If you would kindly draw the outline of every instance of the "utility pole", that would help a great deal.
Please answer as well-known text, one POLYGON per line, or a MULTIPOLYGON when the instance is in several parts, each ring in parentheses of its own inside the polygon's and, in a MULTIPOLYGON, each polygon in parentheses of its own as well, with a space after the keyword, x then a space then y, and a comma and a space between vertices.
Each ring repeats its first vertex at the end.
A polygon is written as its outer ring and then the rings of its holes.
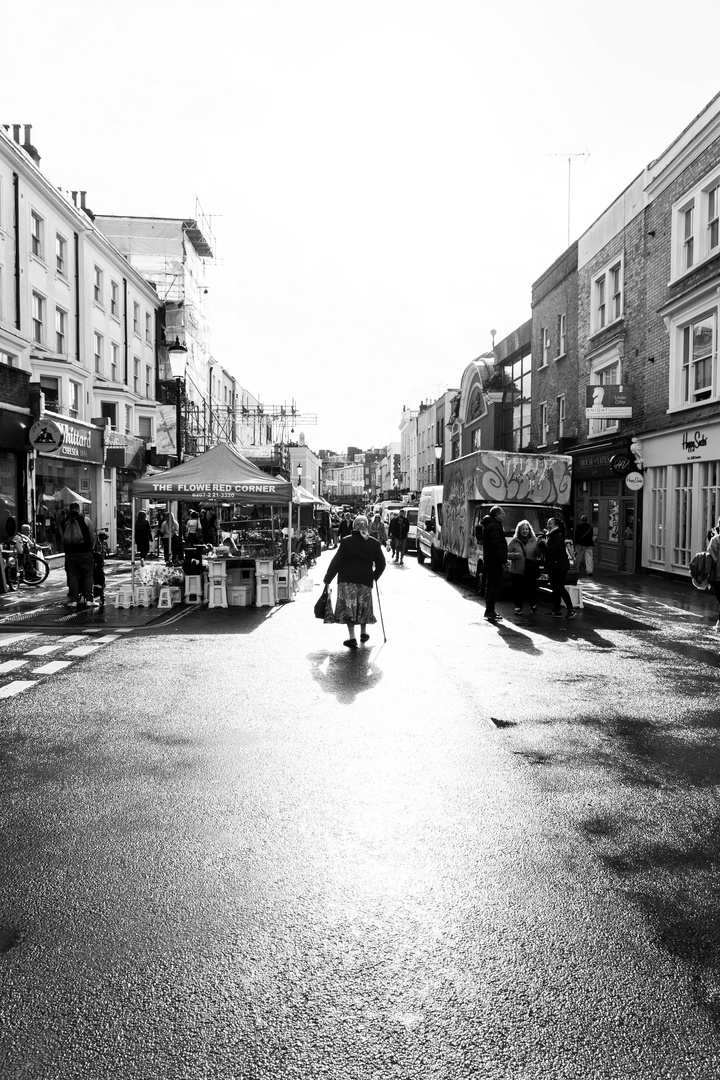
POLYGON ((584 152, 576 153, 553 154, 547 155, 566 158, 568 165, 568 194, 567 198, 568 214, 568 227, 567 246, 569 247, 571 239, 571 167, 573 158, 581 158, 587 160, 591 154, 587 148, 584 152))

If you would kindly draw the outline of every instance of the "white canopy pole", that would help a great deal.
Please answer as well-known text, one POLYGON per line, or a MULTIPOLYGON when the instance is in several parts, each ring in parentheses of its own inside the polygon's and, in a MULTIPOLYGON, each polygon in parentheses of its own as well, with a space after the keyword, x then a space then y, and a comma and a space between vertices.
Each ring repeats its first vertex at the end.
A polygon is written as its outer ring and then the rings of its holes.
POLYGON ((289 504, 289 514, 288 541, 287 539, 288 545, 287 561, 288 569, 288 585, 290 584, 291 570, 292 563, 291 559, 292 555, 292 524, 293 520, 292 509, 292 499, 289 504))
POLYGON ((136 505, 134 493, 133 495, 131 505, 131 585, 134 590, 135 558, 135 522, 136 514, 135 507, 136 505))

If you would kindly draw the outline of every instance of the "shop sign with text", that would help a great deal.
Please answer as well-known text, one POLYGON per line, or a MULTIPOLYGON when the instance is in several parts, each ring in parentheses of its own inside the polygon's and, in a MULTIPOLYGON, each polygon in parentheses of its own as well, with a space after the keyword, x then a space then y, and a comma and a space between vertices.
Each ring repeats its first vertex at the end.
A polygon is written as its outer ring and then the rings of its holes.
MULTIPOLYGON (((63 418, 52 420, 53 427, 57 428, 63 437, 60 448, 53 451, 59 457, 76 459, 92 463, 103 464, 104 454, 102 442, 102 430, 98 428, 93 428, 77 425, 63 418)), ((43 453, 50 452, 38 445, 39 452, 43 453)), ((47 417, 38 423, 48 423, 47 417)))
POLYGON ((586 385, 586 418, 595 419, 632 418, 632 387, 621 384, 605 384, 603 385, 586 385))

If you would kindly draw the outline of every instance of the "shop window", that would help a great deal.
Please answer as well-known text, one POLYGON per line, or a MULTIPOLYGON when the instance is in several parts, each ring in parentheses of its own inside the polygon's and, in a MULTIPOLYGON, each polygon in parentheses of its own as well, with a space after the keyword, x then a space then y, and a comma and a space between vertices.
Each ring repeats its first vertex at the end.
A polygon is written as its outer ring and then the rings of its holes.
POLYGON ((667 495, 667 467, 656 467, 649 470, 648 483, 649 489, 650 515, 649 528, 650 532, 649 543, 649 558, 652 563, 664 565, 666 559, 665 526, 667 495))
POLYGON ((688 565, 692 556, 690 550, 693 503, 693 463, 673 466, 673 510, 672 539, 673 543, 672 562, 674 566, 683 567, 688 565))
POLYGON ((710 529, 715 527, 720 516, 720 463, 715 461, 702 463, 700 480, 701 488, 702 512, 702 535, 706 536, 710 529))

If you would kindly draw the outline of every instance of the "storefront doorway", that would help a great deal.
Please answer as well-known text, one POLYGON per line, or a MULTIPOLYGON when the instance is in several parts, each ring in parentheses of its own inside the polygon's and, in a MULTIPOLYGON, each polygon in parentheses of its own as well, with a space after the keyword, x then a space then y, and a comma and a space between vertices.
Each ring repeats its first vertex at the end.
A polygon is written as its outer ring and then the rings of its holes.
POLYGON ((636 497, 623 494, 623 485, 620 479, 613 480, 591 481, 583 486, 588 490, 578 493, 576 500, 576 523, 584 513, 592 525, 595 540, 594 555, 595 567, 600 570, 616 571, 631 574, 636 570, 636 524, 637 520, 636 497))

